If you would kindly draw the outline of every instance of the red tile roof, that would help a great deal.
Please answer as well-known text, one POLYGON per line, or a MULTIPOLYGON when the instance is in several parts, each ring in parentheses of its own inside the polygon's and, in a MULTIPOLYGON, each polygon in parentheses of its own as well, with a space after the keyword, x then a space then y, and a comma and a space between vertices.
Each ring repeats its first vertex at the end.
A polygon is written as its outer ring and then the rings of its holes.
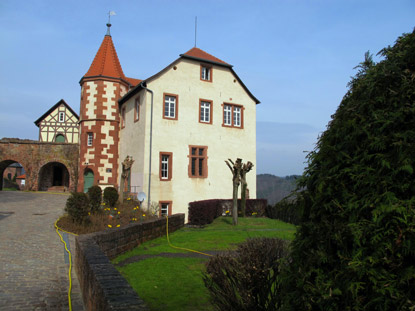
POLYGON ((124 74, 116 52, 111 36, 106 35, 88 71, 84 77, 101 76, 111 77, 116 78, 126 79, 124 74))
POLYGON ((26 175, 24 174, 22 175, 21 175, 15 178, 18 179, 25 179, 26 177, 26 175))
POLYGON ((181 55, 186 55, 194 58, 203 59, 212 62, 220 63, 229 66, 229 64, 204 51, 196 47, 194 47, 187 52, 181 55))
POLYGON ((133 87, 141 83, 143 80, 133 78, 125 77, 125 80, 130 83, 132 87, 133 87))

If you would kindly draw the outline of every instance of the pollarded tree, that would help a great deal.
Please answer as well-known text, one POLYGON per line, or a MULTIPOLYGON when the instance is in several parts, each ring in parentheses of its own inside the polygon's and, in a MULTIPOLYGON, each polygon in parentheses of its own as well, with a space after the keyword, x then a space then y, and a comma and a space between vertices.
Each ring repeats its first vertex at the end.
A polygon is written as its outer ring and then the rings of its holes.
POLYGON ((246 174, 250 171, 252 170, 253 166, 254 166, 252 162, 248 161, 247 163, 242 165, 242 167, 240 171, 241 191, 241 216, 244 217, 246 216, 246 199, 247 187, 248 185, 246 179, 246 174))
POLYGON ((232 211, 233 221, 233 225, 237 225, 238 223, 238 211, 237 204, 238 194, 238 190, 240 183, 240 173, 242 169, 242 159, 238 158, 237 159, 234 163, 230 158, 227 162, 225 159, 225 162, 231 171, 232 172, 233 190, 233 206, 232 211))
POLYGON ((307 189, 301 194, 304 199, 302 222, 292 246, 292 263, 284 280, 285 288, 285 308, 291 310, 413 310, 415 303, 415 86, 415 31, 398 38, 394 46, 383 49, 380 53, 385 59, 375 65, 368 53, 364 62, 360 64, 358 74, 350 81, 349 88, 327 129, 319 138, 315 151, 308 154, 308 166, 299 185, 307 189))

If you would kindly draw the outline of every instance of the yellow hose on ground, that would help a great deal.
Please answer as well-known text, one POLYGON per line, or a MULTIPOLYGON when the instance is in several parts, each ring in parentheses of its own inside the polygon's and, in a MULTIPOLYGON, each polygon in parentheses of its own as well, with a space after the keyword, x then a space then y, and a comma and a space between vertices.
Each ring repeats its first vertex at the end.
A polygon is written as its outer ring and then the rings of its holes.
POLYGON ((61 231, 75 235, 77 235, 66 231, 65 231, 61 229, 57 226, 57 222, 58 222, 60 218, 59 218, 55 221, 55 225, 56 231, 59 236, 62 243, 64 244, 66 252, 68 253, 69 261, 69 267, 68 274, 69 280, 68 299, 69 311, 72 311, 71 295, 72 285, 72 281, 71 274, 72 266, 71 253, 67 247, 67 245, 62 236, 59 232, 60 229, 61 231))
POLYGON ((166 223, 167 239, 169 246, 173 248, 183 250, 200 254, 211 257, 213 257, 213 255, 212 255, 197 251, 185 248, 177 247, 171 244, 169 237, 168 224, 168 216, 166 216, 166 223))

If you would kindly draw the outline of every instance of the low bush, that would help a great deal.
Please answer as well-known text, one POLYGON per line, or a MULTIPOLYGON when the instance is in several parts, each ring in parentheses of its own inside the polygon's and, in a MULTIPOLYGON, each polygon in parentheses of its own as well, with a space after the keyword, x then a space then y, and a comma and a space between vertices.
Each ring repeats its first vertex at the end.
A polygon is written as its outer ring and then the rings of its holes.
POLYGON ((102 210, 102 212, 89 215, 86 223, 75 223, 70 216, 66 215, 59 219, 57 225, 64 230, 70 232, 77 234, 83 234, 112 229, 125 226, 132 223, 136 223, 152 219, 159 218, 151 213, 147 213, 147 209, 140 208, 138 202, 133 200, 125 200, 123 204, 118 204, 113 208, 105 206, 102 210))
POLYGON ((114 187, 106 187, 104 191, 104 200, 105 204, 109 205, 110 207, 114 207, 118 200, 119 196, 117 189, 114 187))
POLYGON ((73 192, 69 197, 66 203, 65 211, 69 214, 73 221, 79 224, 84 224, 88 223, 89 204, 89 200, 87 195, 85 193, 79 192, 73 192))
POLYGON ((100 209, 100 208, 102 200, 102 191, 100 187, 96 185, 89 188, 87 193, 89 200, 89 204, 91 213, 95 213, 101 210, 100 209))
POLYGON ((212 200, 197 201, 189 203, 188 216, 190 225, 203 225, 212 223, 214 219, 222 215, 223 212, 222 205, 223 200, 216 199, 212 200))
POLYGON ((277 238, 252 238, 239 245, 236 251, 228 254, 215 256, 207 263, 207 267, 203 277, 205 285, 209 291, 212 303, 219 310, 239 311, 262 310, 272 311, 278 309, 280 305, 280 288, 278 280, 282 259, 288 257, 288 242, 277 238))

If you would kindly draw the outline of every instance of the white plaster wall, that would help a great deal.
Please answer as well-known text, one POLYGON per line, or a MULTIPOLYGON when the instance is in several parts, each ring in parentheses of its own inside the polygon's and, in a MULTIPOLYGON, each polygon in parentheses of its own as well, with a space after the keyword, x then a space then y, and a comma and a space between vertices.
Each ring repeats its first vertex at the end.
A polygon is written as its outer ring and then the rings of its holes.
MULTIPOLYGON (((133 164, 131 168, 131 186, 137 187, 136 191, 139 192, 143 191, 147 193, 147 189, 143 189, 144 169, 144 164, 147 158, 145 158, 144 151, 149 149, 145 143, 146 131, 146 124, 147 106, 145 102, 146 98, 144 91, 141 92, 122 105, 126 110, 126 114, 125 127, 120 130, 120 143, 119 148, 120 162, 118 176, 121 176, 122 172, 122 163, 127 156, 132 156, 135 162, 133 164), (140 98, 140 117, 138 121, 134 121, 134 107, 136 98, 140 98)), ((151 97, 149 94, 147 98, 151 97)))
MULTIPOLYGON (((182 59, 176 65, 176 71, 172 67, 156 79, 148 83, 148 88, 154 91, 154 101, 151 191, 151 201, 173 201, 173 213, 186 213, 187 218, 188 203, 192 201, 218 198, 227 199, 232 197, 232 175, 224 161, 229 158, 233 160, 239 157, 245 162, 250 161, 256 164, 256 105, 253 99, 249 96, 230 71, 226 68, 213 66, 213 83, 200 81, 200 63, 182 59), (189 157, 189 145, 208 146, 208 178, 189 178, 188 173, 189 157), (244 106, 244 129, 223 127, 223 102, 244 106), (173 152, 173 168, 171 181, 159 181, 159 152, 173 152), (178 120, 167 120, 162 118, 164 105, 163 93, 178 94, 178 120), (199 99, 205 99, 213 101, 212 124, 199 123, 199 99)), ((145 112, 147 123, 129 125, 133 120, 134 106, 134 99, 130 99, 126 104, 126 128, 121 131, 121 162, 127 155, 132 155, 136 161, 133 167, 133 173, 143 177, 142 183, 144 192, 148 194, 148 158, 150 109, 141 109, 142 117, 145 112)), ((256 171, 255 166, 253 170, 246 175, 251 198, 256 198, 256 171)), ((144 108, 149 107, 151 97, 149 93, 145 99, 144 108)))

